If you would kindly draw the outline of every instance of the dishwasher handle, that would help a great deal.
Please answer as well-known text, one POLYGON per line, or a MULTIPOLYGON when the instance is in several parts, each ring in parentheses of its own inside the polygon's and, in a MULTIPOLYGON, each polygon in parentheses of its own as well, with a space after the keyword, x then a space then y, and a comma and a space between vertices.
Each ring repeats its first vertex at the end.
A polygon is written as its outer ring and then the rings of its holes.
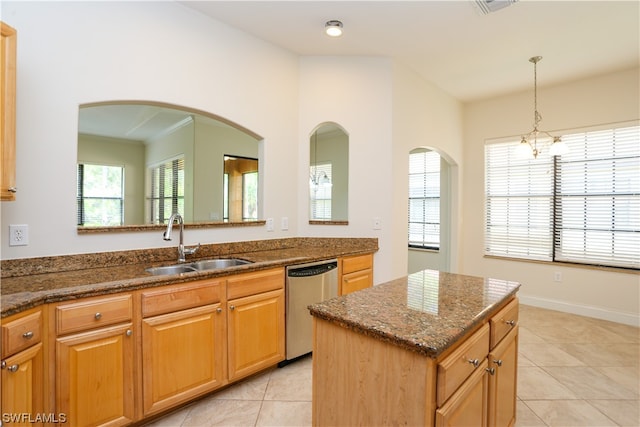
POLYGON ((290 268, 287 273, 288 277, 306 277, 320 275, 328 272, 337 268, 337 262, 336 261, 328 263, 304 267, 296 268, 290 268))

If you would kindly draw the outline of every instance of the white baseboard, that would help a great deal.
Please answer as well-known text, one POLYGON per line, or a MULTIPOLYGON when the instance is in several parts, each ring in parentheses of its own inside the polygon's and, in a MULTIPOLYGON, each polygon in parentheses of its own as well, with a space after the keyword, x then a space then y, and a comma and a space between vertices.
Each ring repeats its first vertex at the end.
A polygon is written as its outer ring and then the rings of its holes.
POLYGON ((640 315, 631 313, 618 312, 597 307, 573 304, 561 301, 542 298, 523 295, 518 296, 521 303, 527 305, 575 314, 625 324, 637 327, 640 327, 640 315))

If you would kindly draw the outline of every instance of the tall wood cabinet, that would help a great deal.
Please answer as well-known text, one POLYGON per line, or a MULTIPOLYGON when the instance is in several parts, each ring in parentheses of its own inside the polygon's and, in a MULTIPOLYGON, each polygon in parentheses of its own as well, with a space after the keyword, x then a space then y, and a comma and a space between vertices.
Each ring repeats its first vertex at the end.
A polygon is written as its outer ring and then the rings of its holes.
POLYGON ((15 129, 16 113, 16 57, 17 35, 16 30, 5 23, 0 21, 0 129, 0 200, 5 201, 15 200, 16 185, 15 180, 15 155, 16 133, 15 129))

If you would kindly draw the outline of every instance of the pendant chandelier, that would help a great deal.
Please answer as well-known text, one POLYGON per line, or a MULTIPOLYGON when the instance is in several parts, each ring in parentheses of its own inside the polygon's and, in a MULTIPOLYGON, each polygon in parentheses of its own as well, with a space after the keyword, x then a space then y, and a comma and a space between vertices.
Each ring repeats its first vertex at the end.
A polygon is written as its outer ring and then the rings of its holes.
POLYGON ((522 136, 521 143, 517 146, 517 151, 520 156, 527 158, 536 158, 540 154, 541 150, 537 145, 550 142, 549 153, 552 157, 564 154, 569 151, 565 143, 563 143, 560 137, 551 135, 549 132, 541 130, 538 127, 542 117, 537 108, 537 63, 543 58, 540 56, 533 56, 528 61, 534 64, 534 119, 533 130, 527 134, 522 136))

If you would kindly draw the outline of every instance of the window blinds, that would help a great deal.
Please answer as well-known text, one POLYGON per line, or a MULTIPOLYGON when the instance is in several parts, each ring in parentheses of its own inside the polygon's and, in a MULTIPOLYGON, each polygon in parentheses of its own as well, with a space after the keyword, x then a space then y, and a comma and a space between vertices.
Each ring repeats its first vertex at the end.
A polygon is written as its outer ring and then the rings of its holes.
POLYGON ((411 152, 409 159, 409 204, 408 209, 409 247, 439 249, 440 235, 440 155, 436 152, 424 149, 411 152))

